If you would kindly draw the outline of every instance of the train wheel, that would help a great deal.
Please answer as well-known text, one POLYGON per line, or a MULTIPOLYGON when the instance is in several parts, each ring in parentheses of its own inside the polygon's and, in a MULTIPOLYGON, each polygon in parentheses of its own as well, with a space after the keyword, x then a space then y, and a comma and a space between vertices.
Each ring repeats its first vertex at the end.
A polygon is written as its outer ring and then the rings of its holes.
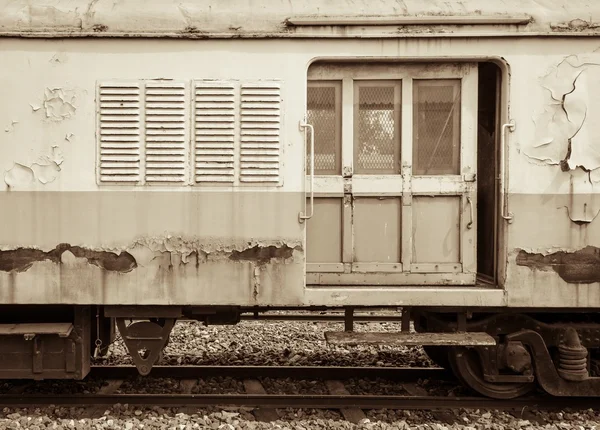
POLYGON ((485 381, 483 377, 483 372, 479 355, 474 348, 456 347, 451 347, 448 354, 449 363, 456 377, 466 386, 482 395, 492 398, 499 399, 513 399, 524 395, 534 390, 537 385, 533 382, 503 383, 496 383, 485 381))
POLYGON ((445 369, 451 369, 450 362, 448 357, 449 351, 449 347, 443 346, 423 346, 423 348, 428 357, 438 366, 445 369))

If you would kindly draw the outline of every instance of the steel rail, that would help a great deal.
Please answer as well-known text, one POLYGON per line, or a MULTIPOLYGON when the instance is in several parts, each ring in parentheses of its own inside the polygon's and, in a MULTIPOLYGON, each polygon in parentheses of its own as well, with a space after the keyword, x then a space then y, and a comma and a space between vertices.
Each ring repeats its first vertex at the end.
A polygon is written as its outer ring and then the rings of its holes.
POLYGON ((597 398, 566 398, 544 397, 521 398, 509 400, 500 400, 478 397, 407 396, 373 395, 316 395, 242 394, 81 394, 73 395, 41 394, 20 395, 0 395, 0 406, 27 407, 57 405, 70 407, 120 404, 173 407, 238 406, 265 408, 301 408, 324 409, 354 408, 367 409, 412 409, 417 410, 464 409, 508 410, 529 408, 542 409, 563 409, 567 408, 586 409, 597 406, 597 398))
MULTIPOLYGON (((263 315, 259 314, 258 316, 252 315, 247 315, 241 314, 241 320, 248 321, 256 320, 275 321, 297 321, 328 322, 332 321, 337 322, 343 322, 345 318, 344 314, 337 315, 331 314, 320 315, 298 314, 283 314, 279 315, 275 314, 263 315)), ((354 322, 401 322, 402 318, 398 315, 354 315, 353 318, 354 322)))
MULTIPOLYGON (((390 367, 350 367, 328 366, 184 366, 179 365, 167 366, 153 366, 150 374, 146 377, 183 379, 217 377, 246 378, 262 378, 321 379, 332 379, 345 380, 355 378, 374 379, 378 378, 396 381, 412 382, 421 379, 444 380, 455 380, 451 372, 440 368, 390 367)), ((138 370, 133 366, 112 366, 92 366, 88 378, 115 379, 124 379, 139 376, 138 370)))

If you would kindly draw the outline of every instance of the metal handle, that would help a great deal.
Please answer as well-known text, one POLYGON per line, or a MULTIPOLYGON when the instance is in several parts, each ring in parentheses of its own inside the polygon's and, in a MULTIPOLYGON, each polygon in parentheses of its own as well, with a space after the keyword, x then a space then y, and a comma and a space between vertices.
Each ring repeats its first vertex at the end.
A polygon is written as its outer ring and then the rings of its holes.
MULTIPOLYGON (((299 214, 299 222, 302 223, 307 220, 313 217, 314 211, 314 145, 314 127, 310 124, 306 123, 306 118, 303 122, 302 120, 299 125, 301 129, 306 128, 310 130, 310 214, 307 214, 306 199, 306 194, 305 192, 304 205, 304 211, 299 214)), ((305 144, 306 142, 306 133, 305 135, 305 144)))
POLYGON ((467 197, 467 202, 469 206, 470 210, 470 220, 467 224, 467 229, 471 229, 473 225, 474 215, 473 210, 473 206, 471 197, 467 197))
POLYGON ((511 223, 513 219, 513 214, 508 211, 508 200, 505 201, 505 196, 506 192, 505 188, 507 182, 505 172, 506 144, 506 129, 509 129, 509 131, 513 132, 516 126, 513 120, 510 120, 510 122, 502 125, 501 134, 501 175, 500 173, 502 199, 501 206, 501 215, 503 219, 511 223))

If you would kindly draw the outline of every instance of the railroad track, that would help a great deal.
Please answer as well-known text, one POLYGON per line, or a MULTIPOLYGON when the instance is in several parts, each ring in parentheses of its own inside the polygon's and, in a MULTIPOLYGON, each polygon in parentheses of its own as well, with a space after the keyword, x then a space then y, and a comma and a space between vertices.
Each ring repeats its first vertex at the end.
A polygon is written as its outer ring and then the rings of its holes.
POLYGON ((103 379, 107 383, 94 394, 51 394, 25 393, 35 383, 30 381, 17 385, 0 396, 0 406, 27 407, 59 406, 96 407, 121 404, 183 408, 189 412, 196 408, 211 406, 232 406, 253 408, 257 419, 264 421, 278 420, 277 408, 338 409, 348 421, 358 422, 365 417, 363 410, 372 409, 401 409, 424 410, 460 409, 509 410, 538 409, 562 409, 566 408, 585 409, 597 406, 597 398, 558 398, 547 396, 538 396, 502 401, 480 397, 452 397, 428 395, 413 382, 424 378, 450 381, 453 377, 442 369, 408 368, 293 367, 255 366, 158 366, 153 369, 150 378, 167 378, 179 379, 181 392, 168 394, 128 393, 117 393, 124 381, 137 376, 136 368, 129 366, 98 366, 91 369, 90 378, 103 379), (323 380, 329 394, 268 394, 260 381, 261 378, 288 378, 300 380, 323 380), (353 378, 369 379, 380 378, 401 382, 409 395, 361 395, 350 394, 344 385, 344 380, 353 378), (194 394, 194 388, 200 378, 223 376, 242 379, 245 392, 233 394, 194 394))

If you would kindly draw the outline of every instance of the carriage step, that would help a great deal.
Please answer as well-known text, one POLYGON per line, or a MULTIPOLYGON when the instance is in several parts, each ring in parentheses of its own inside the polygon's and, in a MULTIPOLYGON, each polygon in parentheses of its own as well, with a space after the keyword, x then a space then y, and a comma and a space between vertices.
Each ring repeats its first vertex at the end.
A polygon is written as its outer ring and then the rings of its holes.
POLYGON ((496 345, 495 338, 484 332, 433 333, 373 332, 326 332, 325 337, 328 344, 349 346, 366 345, 416 346, 491 346, 496 345))
POLYGON ((57 335, 64 338, 69 337, 74 327, 73 323, 18 323, 14 324, 0 324, 0 336, 10 336, 19 335, 32 337, 36 335, 57 335))

